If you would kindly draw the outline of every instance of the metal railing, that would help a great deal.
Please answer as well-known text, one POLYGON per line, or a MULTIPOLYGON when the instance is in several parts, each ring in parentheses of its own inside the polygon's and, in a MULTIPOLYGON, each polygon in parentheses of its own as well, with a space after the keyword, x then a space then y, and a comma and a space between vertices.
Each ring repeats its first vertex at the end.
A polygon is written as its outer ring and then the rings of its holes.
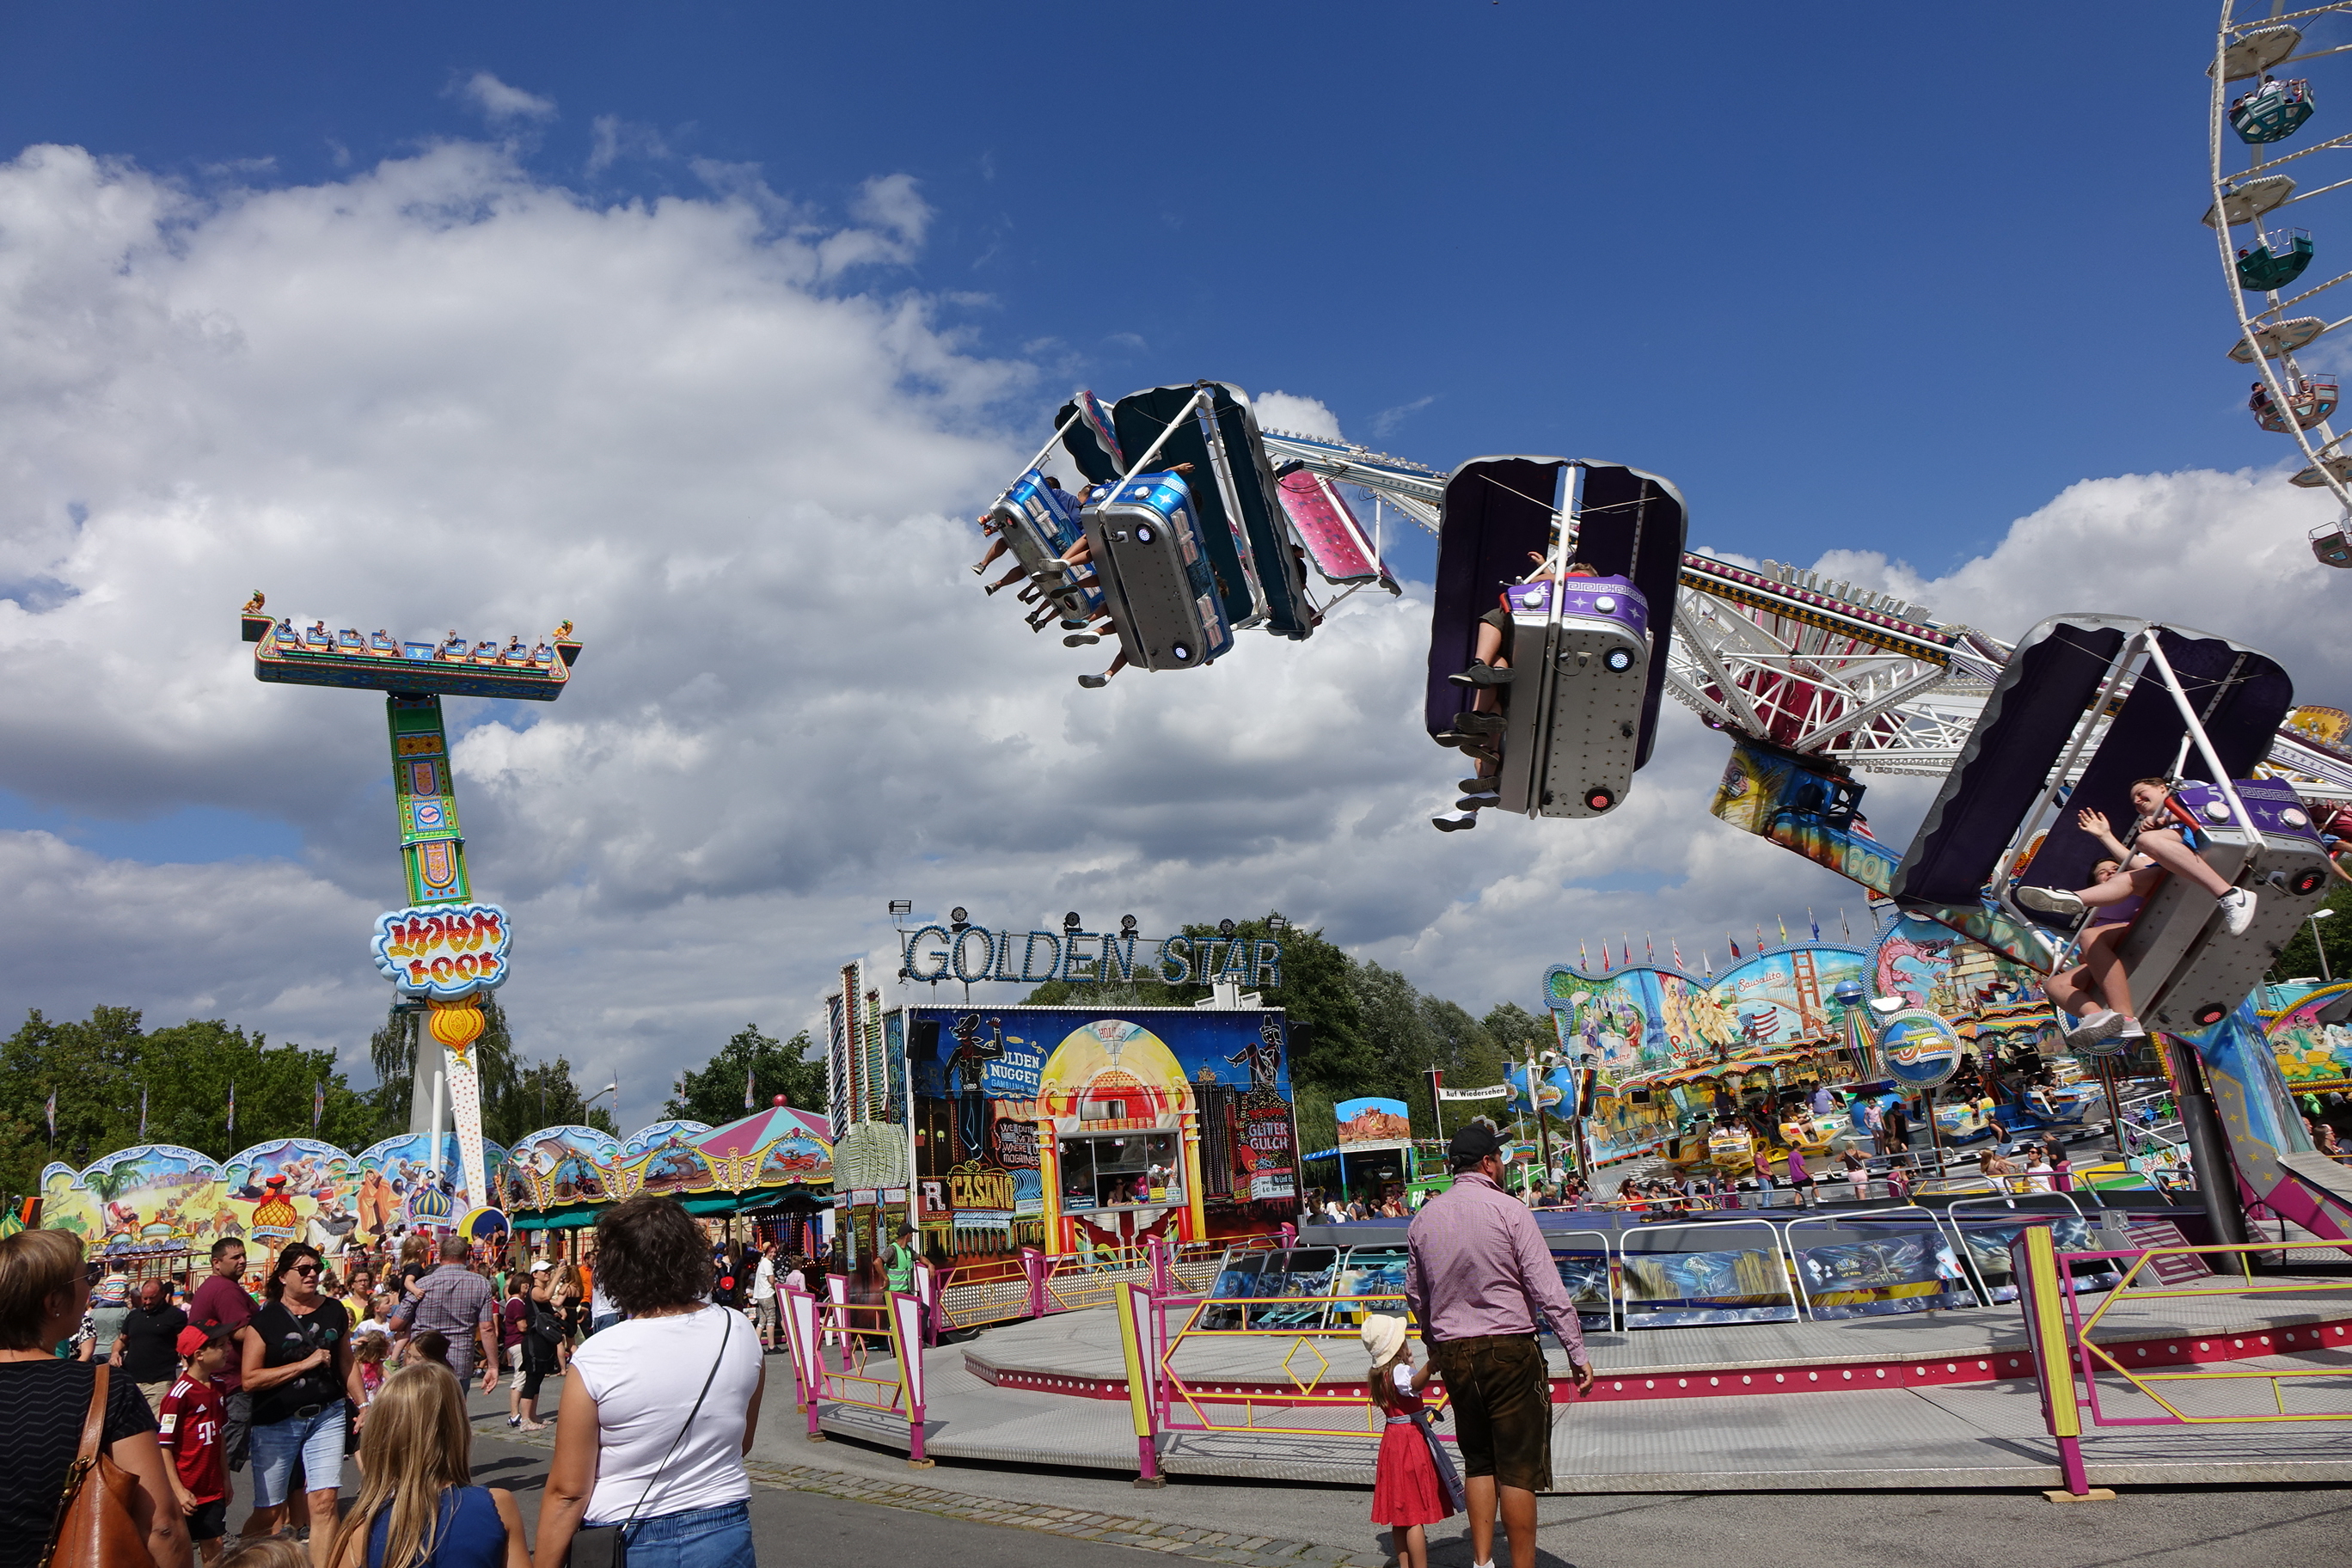
MULTIPOLYGON (((2047 1226, 2025 1228, 2011 1246, 2049 1432, 2057 1442, 2065 1489, 2074 1496, 2090 1495, 2091 1488, 2081 1447, 2085 1411, 2093 1427, 2167 1426, 2193 1427, 2352 1420, 2352 1409, 2288 1408, 2287 1386, 2321 1381, 2331 1393, 2352 1384, 2352 1371, 2342 1362, 2198 1370, 2194 1355, 2176 1351, 2162 1365, 2193 1370, 2164 1370, 2135 1364, 2148 1353, 2138 1346, 2128 1362, 2092 1336, 2116 1302, 2172 1299, 2241 1300, 2276 1293, 2352 1292, 2352 1280, 2282 1279, 2272 1282, 2216 1268, 2213 1264, 2274 1248, 2267 1242, 2102 1251, 2061 1251, 2047 1226), (2216 1394, 2223 1404, 2233 1388, 2257 1383, 2268 1385, 2270 1409, 2191 1409, 2190 1391, 2216 1394), (2116 1272, 2117 1286, 2086 1316, 2074 1275, 2084 1264, 2116 1272), (2127 1391, 2156 1405, 2161 1415, 2135 1415, 2109 1409, 2107 1401, 2127 1391), (2195 1265, 2208 1283, 2187 1285, 2167 1282, 2167 1263, 2195 1265)), ((2230 1350, 2275 1363, 2352 1348, 2347 1324, 2324 1322, 2231 1335, 2230 1350)), ((2352 1258, 2352 1241, 2303 1243, 2352 1258)))
POLYGON ((799 1409, 806 1415, 808 1439, 822 1442, 820 1405, 828 1403, 903 1419, 907 1425, 910 1466, 930 1468, 925 1454, 925 1370, 922 1359, 924 1305, 915 1295, 892 1293, 878 1303, 854 1303, 844 1299, 842 1276, 830 1276, 831 1299, 822 1299, 790 1284, 779 1289, 778 1297, 794 1372, 799 1409), (877 1364, 876 1350, 886 1352, 877 1364))

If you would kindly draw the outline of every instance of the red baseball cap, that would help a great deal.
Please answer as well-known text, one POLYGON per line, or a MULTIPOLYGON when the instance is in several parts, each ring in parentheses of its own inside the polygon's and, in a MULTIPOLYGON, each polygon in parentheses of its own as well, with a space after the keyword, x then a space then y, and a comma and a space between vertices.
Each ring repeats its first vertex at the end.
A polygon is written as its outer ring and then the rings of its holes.
POLYGON ((181 1331, 176 1342, 177 1352, 184 1359, 192 1358, 209 1343, 226 1339, 236 1331, 236 1325, 216 1324, 209 1327, 190 1326, 181 1331))

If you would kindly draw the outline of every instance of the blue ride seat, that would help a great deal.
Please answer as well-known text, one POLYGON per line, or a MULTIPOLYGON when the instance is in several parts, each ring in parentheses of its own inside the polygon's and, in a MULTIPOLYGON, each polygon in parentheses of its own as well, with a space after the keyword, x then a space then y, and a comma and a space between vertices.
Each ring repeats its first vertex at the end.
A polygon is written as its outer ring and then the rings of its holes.
MULTIPOLYGON (((1022 475, 986 515, 1007 542, 1009 551, 1026 573, 1047 569, 1047 563, 1062 555, 1085 535, 1076 496, 1045 484, 1043 473, 1034 467, 1022 475)), ((1088 613, 1099 608, 1103 599, 1098 590, 1089 587, 1082 595, 1088 613)), ((1065 581, 1076 574, 1065 568, 1062 573, 1065 581)))
POLYGON ((1087 506, 1082 517, 1103 602, 1118 632, 1121 648, 1131 664, 1151 670, 1204 668, 1231 647, 1234 637, 1203 543, 1199 511, 1185 477, 1171 473, 1139 474, 1087 506))
POLYGON ((2297 228, 2273 233, 2256 245, 2238 248, 2235 269, 2242 289, 2255 291, 2274 291, 2291 283, 2307 268, 2315 255, 2315 245, 2307 231, 2297 228))
POLYGON ((2306 79, 2283 81, 2267 79, 2232 102, 2228 112, 2231 125, 2242 142, 2252 145, 2273 142, 2287 139, 2311 117, 2316 106, 2306 79))
MULTIPOLYGON (((1145 389, 1118 399, 1109 412, 1113 429, 1109 445, 1085 421, 1070 426, 1062 440, 1065 449, 1090 482, 1107 484, 1122 477, 1110 446, 1139 461, 1157 446, 1156 466, 1169 469, 1188 462, 1199 535, 1225 623, 1234 632, 1262 625, 1274 635, 1301 640, 1311 633, 1318 618, 1307 596, 1305 558, 1285 510, 1255 413, 1244 392, 1228 383, 1204 382, 1145 389), (1209 408, 1195 405, 1202 393, 1208 394, 1209 408)), ((1057 426, 1084 411, 1075 398, 1056 411, 1057 426)))

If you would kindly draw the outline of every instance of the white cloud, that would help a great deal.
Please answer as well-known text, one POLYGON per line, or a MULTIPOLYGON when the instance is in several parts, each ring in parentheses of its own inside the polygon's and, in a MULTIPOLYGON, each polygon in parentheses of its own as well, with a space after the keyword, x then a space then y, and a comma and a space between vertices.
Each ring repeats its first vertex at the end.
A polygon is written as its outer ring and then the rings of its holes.
POLYGON ((1343 439, 1337 416, 1322 401, 1276 390, 1254 395, 1253 400, 1261 427, 1335 440, 1343 439))
POLYGON ((592 123, 592 149, 584 169, 592 177, 601 174, 625 156, 657 161, 670 156, 665 138, 651 126, 627 121, 610 114, 596 117, 592 123))
MULTIPOLYGON (((38 833, 0 834, 0 927, 12 932, 7 1004, 79 1016, 101 1000, 232 1019, 359 1058, 388 996, 364 956, 370 921, 398 892, 382 721, 373 697, 255 683, 234 613, 256 585, 278 611, 370 628, 536 635, 572 616, 588 645, 575 682, 552 707, 449 702, 476 884, 517 912, 517 974, 507 994, 524 1046, 622 1073, 626 1118, 649 1117, 667 1078, 752 1018, 775 1030, 809 1022, 830 971, 861 952, 892 970, 887 900, 1016 926, 1136 913, 1146 930, 1277 908, 1467 1004, 1535 999, 1543 965, 1622 931, 1724 957, 1721 931, 1863 903, 1850 887, 1706 816, 1726 742, 1675 709, 1627 805, 1594 825, 1493 820, 1468 836, 1430 830, 1460 760, 1429 746, 1418 725, 1427 599, 1356 596, 1304 646, 1253 635, 1214 670, 1075 687, 1100 651, 1067 652, 977 587, 972 514, 995 492, 1057 393, 1031 365, 977 356, 933 323, 926 295, 848 292, 850 268, 918 261, 930 213, 910 179, 870 181, 839 227, 738 170, 708 196, 597 205, 530 179, 499 149, 453 143, 330 184, 206 203, 73 149, 32 149, 0 178, 0 790, 91 818, 218 805, 284 819, 304 835, 305 858, 152 867, 109 860, 38 833)), ((2010 636, 2055 607, 2158 612, 2277 651, 2319 700, 2346 689, 2345 636, 2298 537, 2317 503, 2273 476, 2187 474, 2085 482, 2017 525, 1993 555, 1942 571, 1850 555, 1823 565, 2010 636)), ((1873 819, 1906 832, 1927 782, 1874 784, 1873 819)), ((1330 419, 1314 398, 1265 393, 1270 424, 1330 419)))
POLYGON ((558 110, 554 100, 509 85, 488 70, 478 70, 451 86, 450 92, 469 103, 494 126, 520 121, 545 121, 554 118, 558 110))

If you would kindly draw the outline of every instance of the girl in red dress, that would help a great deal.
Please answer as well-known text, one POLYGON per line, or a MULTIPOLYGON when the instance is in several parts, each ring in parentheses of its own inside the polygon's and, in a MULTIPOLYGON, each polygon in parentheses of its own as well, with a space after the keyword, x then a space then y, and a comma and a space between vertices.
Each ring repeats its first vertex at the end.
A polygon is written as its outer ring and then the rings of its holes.
POLYGON ((1422 1392, 1433 1375, 1433 1366, 1413 1367, 1404 1318, 1370 1314, 1362 1325, 1361 1339, 1374 1361, 1369 1376, 1370 1403, 1386 1418, 1378 1458, 1370 1521, 1391 1526, 1399 1568, 1427 1568, 1425 1525, 1450 1518, 1454 1509, 1437 1470, 1424 1426, 1416 1417, 1424 1408, 1422 1392))

